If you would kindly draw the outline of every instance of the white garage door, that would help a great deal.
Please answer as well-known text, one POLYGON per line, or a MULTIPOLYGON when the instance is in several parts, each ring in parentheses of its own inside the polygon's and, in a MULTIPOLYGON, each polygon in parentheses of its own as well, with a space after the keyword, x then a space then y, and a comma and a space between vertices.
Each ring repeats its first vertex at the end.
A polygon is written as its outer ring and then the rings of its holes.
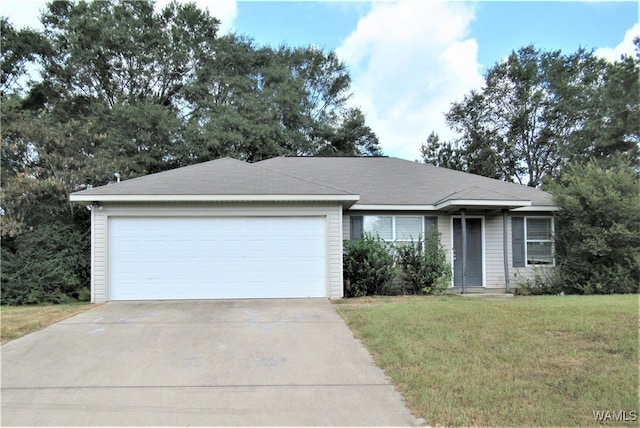
POLYGON ((325 220, 318 217, 273 218, 110 218, 109 223, 109 266, 110 300, 198 299, 229 298, 327 297, 325 274, 325 220))

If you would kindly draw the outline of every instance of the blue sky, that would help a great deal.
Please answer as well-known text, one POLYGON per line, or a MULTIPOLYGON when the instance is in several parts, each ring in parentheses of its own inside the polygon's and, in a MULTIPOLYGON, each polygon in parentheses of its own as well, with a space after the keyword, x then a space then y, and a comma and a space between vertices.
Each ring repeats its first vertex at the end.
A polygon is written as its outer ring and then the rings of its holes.
MULTIPOLYGON (((567 54, 581 47, 595 50, 597 54, 615 60, 622 52, 633 53, 632 38, 640 35, 638 2, 558 1, 527 2, 483 1, 373 1, 322 1, 279 1, 195 0, 200 7, 206 8, 222 21, 221 32, 233 31, 253 37, 257 44, 277 46, 284 43, 291 46, 316 45, 327 50, 335 50, 351 71, 353 96, 350 102, 365 112, 368 123, 379 137, 385 154, 412 160, 418 158, 420 145, 433 130, 446 139, 456 136, 447 127, 443 116, 452 102, 459 100, 471 90, 481 88, 483 72, 514 50, 529 44, 545 50, 560 49, 567 54)), ((0 4, 0 12, 17 25, 38 26, 37 16, 46 1, 38 0, 3 0, 0 4)), ((160 6, 169 0, 159 0, 160 6)))

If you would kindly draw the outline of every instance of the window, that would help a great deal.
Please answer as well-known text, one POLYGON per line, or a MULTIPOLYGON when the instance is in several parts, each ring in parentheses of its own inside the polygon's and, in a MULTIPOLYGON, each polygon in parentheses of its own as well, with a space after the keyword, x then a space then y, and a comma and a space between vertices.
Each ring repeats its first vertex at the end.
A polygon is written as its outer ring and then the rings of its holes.
POLYGON ((394 240, 393 227, 393 217, 389 216, 364 216, 364 232, 379 236, 382 240, 390 241, 394 240))
POLYGON ((410 242, 412 238, 414 241, 418 239, 419 235, 423 233, 423 217, 419 216, 364 216, 363 221, 363 230, 365 232, 380 236, 384 241, 405 242, 410 242))
POLYGON ((526 265, 554 265, 553 233, 553 223, 552 218, 544 217, 527 217, 525 222, 526 250, 526 265))

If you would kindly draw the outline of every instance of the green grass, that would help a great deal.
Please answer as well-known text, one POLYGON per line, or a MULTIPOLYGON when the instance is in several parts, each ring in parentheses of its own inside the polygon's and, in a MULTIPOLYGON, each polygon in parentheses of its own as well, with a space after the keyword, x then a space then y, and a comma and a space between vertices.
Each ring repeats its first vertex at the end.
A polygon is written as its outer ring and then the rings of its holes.
POLYGON ((75 304, 41 305, 35 306, 4 306, 0 307, 0 345, 30 333, 41 329, 51 324, 92 308, 96 306, 88 303, 77 303, 75 304))
MULTIPOLYGON (((639 389, 639 299, 637 295, 616 295, 612 296, 557 296, 523 297, 499 300, 453 296, 401 298, 356 299, 343 301, 336 308, 357 336, 361 338, 380 366, 403 394, 414 415, 425 419, 428 425, 465 426, 592 426, 604 424, 594 420, 593 411, 625 411, 629 420, 635 411, 640 418, 639 389)), ((617 424, 638 426, 638 420, 617 424)))

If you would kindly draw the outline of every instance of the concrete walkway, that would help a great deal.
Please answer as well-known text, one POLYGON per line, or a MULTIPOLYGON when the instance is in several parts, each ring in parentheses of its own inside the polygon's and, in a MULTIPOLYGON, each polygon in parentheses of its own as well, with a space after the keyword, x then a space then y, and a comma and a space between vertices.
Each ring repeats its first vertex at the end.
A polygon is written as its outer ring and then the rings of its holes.
POLYGON ((404 426, 417 424, 399 395, 327 300, 323 299, 286 300, 173 301, 159 302, 111 302, 4 345, 1 349, 2 370, 1 425, 91 426, 136 425, 184 425, 369 426, 404 426))

